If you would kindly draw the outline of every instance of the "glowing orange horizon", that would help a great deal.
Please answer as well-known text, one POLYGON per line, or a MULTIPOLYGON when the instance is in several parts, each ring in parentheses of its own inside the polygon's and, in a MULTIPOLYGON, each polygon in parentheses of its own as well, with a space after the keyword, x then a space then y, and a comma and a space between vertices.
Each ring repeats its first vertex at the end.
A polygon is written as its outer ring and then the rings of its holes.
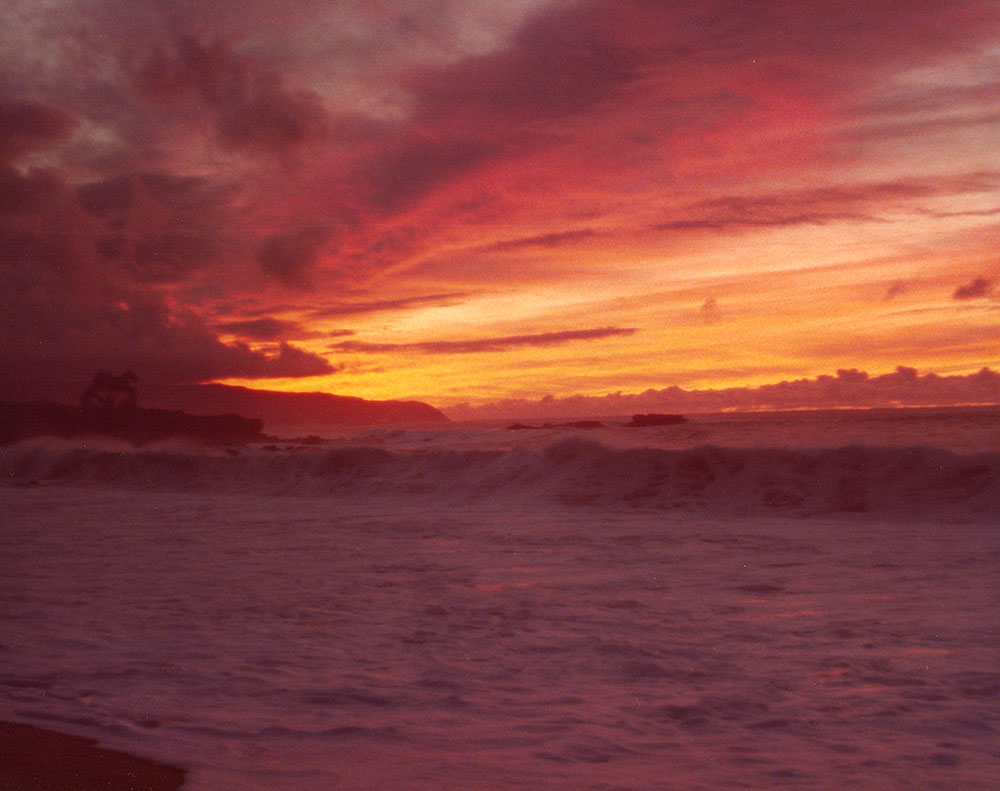
POLYGON ((13 16, 18 45, 3 51, 11 78, 0 97, 0 233, 5 244, 0 283, 10 308, 0 363, 43 395, 55 379, 85 380, 96 367, 140 369, 146 382, 221 382, 265 389, 328 392, 374 399, 420 399, 444 407, 525 399, 761 385, 857 368, 881 376, 903 365, 944 375, 1000 367, 1000 168, 995 157, 1000 141, 1000 9, 985 0, 906 7, 887 0, 762 5, 541 0, 461 4, 430 11, 392 2, 344 7, 307 0, 285 15, 263 2, 256 14, 200 11, 165 26, 125 7, 115 27, 83 6, 13 16), (100 32, 101 58, 52 47, 52 30, 100 32), (81 68, 104 87, 101 101, 80 88, 81 68))

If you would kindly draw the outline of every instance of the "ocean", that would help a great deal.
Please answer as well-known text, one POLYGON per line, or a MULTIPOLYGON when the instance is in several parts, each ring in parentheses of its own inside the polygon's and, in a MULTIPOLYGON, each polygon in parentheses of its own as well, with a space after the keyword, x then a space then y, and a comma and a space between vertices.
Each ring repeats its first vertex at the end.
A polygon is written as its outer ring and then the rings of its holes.
POLYGON ((697 789, 996 789, 1000 770, 1000 408, 955 408, 694 416, 682 425, 626 429, 623 419, 600 418, 601 427, 483 424, 329 431, 322 444, 276 439, 257 446, 207 449, 176 441, 137 449, 108 440, 38 438, 0 449, 0 718, 93 738, 101 744, 186 768, 188 791, 276 789, 687 791, 697 789))

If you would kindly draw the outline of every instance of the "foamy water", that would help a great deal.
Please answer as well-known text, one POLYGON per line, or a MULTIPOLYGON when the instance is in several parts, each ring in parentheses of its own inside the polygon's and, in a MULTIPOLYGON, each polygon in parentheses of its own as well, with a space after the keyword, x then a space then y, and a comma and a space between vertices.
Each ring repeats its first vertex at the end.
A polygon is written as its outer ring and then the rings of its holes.
MULTIPOLYGON (((190 768, 189 789, 705 789, 731 788, 994 789, 1000 772, 1000 549, 997 450, 956 430, 936 448, 905 442, 838 448, 827 426, 811 426, 812 447, 745 442, 700 447, 667 430, 703 430, 687 425, 630 433, 618 426, 592 432, 465 427, 433 432, 384 430, 346 435, 334 446, 210 451, 174 446, 146 449, 42 440, 0 450, 1 588, 0 716, 72 732, 190 768)), ((918 423, 898 432, 904 440, 935 430, 918 423)), ((732 430, 760 437, 759 425, 732 430)))

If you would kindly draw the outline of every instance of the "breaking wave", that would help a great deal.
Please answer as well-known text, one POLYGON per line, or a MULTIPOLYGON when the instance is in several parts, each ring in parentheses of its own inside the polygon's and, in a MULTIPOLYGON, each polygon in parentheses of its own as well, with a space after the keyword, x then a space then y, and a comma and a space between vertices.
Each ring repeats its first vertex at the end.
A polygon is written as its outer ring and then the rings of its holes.
POLYGON ((958 454, 931 447, 848 447, 817 450, 705 447, 681 450, 645 448, 615 449, 581 437, 569 437, 541 449, 394 451, 372 446, 257 448, 223 451, 197 450, 180 446, 136 449, 112 444, 82 447, 65 442, 34 440, 0 449, 0 471, 6 486, 49 485, 96 485, 135 489, 351 498, 408 497, 447 503, 539 497, 569 505, 722 512, 731 514, 782 513, 797 515, 866 512, 879 515, 961 519, 1000 517, 1000 453, 958 454))

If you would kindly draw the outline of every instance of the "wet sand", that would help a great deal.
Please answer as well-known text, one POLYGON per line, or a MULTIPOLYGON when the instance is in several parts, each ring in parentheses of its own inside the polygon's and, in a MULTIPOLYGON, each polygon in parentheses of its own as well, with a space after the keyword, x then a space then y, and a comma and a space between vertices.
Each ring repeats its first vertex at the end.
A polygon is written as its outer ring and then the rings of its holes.
POLYGON ((91 791, 98 788, 110 791, 175 791, 183 785, 186 773, 181 769, 134 757, 126 753, 99 747, 92 740, 16 723, 0 722, 0 791, 91 791))

